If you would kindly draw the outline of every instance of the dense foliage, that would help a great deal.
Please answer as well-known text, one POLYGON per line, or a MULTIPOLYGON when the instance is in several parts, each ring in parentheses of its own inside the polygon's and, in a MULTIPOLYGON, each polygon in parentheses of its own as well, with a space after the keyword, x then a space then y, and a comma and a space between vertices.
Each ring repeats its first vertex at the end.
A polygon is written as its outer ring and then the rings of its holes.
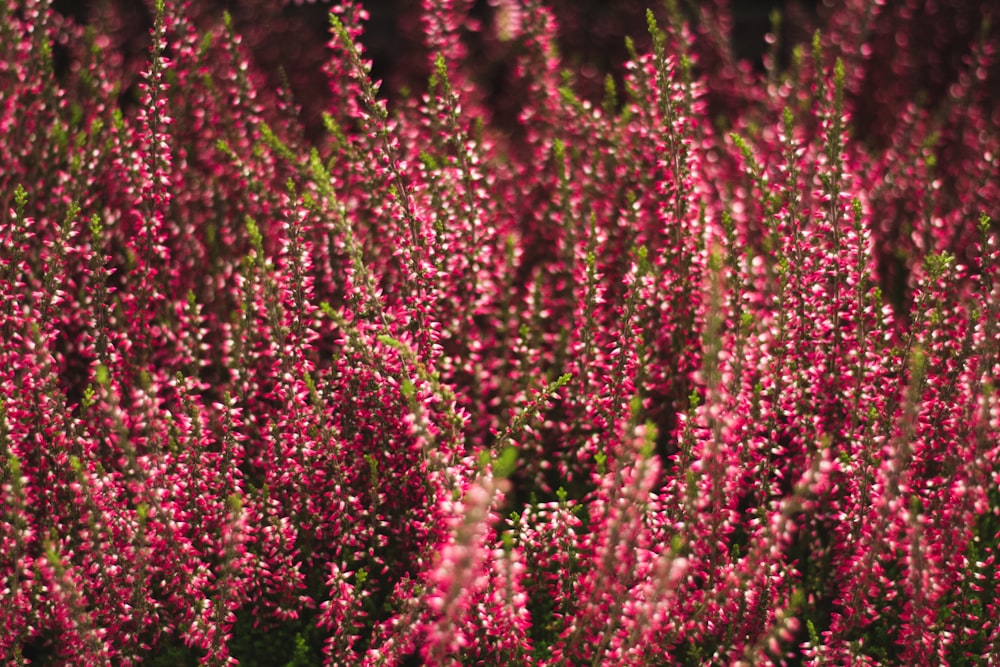
POLYGON ((331 7, 323 91, 298 103, 289 86, 273 86, 241 35, 259 44, 267 26, 241 26, 208 4, 158 0, 136 88, 117 2, 79 22, 36 0, 2 0, 0 14, 0 651, 4 664, 488 665, 917 664, 996 665, 1000 660, 1000 311, 1000 110, 996 5, 846 0, 824 14, 813 39, 795 43, 777 15, 761 68, 732 56, 726 2, 652 13, 620 76, 609 75, 603 102, 569 67, 555 13, 536 1, 423 0, 423 43, 411 89, 384 98, 363 49, 366 12, 353 1, 331 7), (302 109, 319 101, 323 126, 312 132, 302 109), (506 67, 499 100, 486 65, 506 67))

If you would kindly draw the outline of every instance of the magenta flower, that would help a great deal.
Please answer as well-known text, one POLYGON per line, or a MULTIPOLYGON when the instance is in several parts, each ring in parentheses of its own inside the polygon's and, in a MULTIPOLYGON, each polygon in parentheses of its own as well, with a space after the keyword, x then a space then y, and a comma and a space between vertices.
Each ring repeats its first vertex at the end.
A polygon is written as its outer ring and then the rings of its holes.
POLYGON ((732 44, 741 19, 722 2, 641 14, 630 1, 600 10, 585 0, 426 1, 388 13, 374 3, 247 2, 225 13, 216 2, 95 3, 78 13, 46 2, 0 0, 0 592, 0 656, 5 664, 410 665, 994 664, 1000 654, 1000 408, 996 389, 1000 366, 1000 122, 997 11, 992 4, 846 2, 813 16, 776 14, 759 67, 732 44), (384 60, 385 23, 401 25, 391 44, 406 55, 384 60), (628 40, 609 28, 631 20, 648 34, 628 40))

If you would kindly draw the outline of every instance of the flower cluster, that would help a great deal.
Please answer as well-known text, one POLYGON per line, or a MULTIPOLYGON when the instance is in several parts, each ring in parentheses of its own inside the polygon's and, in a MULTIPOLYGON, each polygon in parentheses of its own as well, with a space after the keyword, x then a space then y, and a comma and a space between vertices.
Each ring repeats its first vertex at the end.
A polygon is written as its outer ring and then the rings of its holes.
POLYGON ((561 46, 582 42, 571 2, 427 0, 408 12, 424 30, 404 87, 385 95, 365 43, 370 16, 362 4, 247 3, 287 38, 300 11, 328 13, 329 32, 296 48, 316 70, 289 78, 277 69, 266 28, 203 3, 158 0, 148 8, 148 41, 137 58, 127 3, 97 2, 86 17, 63 15, 44 0, 0 0, 0 599, 0 656, 5 664, 407 665, 1000 664, 1000 254, 1000 34, 994 5, 848 0, 819 18, 775 15, 760 68, 734 55, 728 2, 707 2, 688 14, 669 1, 599 93, 591 63, 575 72, 561 46))

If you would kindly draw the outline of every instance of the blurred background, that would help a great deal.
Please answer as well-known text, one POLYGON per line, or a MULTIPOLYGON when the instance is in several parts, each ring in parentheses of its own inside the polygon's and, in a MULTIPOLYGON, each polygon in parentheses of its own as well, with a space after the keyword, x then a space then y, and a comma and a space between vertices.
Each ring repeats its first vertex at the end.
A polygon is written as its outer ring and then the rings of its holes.
MULTIPOLYGON (((197 0, 188 7, 198 24, 217 23, 224 10, 229 12, 259 73, 274 87, 286 79, 302 109, 303 120, 310 136, 322 133, 321 114, 329 100, 323 66, 328 56, 325 46, 329 38, 328 14, 334 2, 284 2, 272 0, 197 0)), ((628 55, 624 37, 631 36, 641 53, 649 44, 645 13, 651 3, 660 22, 668 20, 662 4, 645 0, 547 0, 559 27, 559 49, 576 76, 578 92, 597 101, 602 98, 606 74, 621 78, 628 55)), ((369 14, 362 41, 373 64, 372 78, 383 81, 382 94, 391 99, 404 90, 422 90, 429 75, 429 56, 422 41, 421 3, 414 0, 373 0, 361 3, 369 14)), ((760 69, 772 12, 779 9, 783 17, 782 43, 787 46, 807 39, 820 23, 816 0, 741 0, 705 3, 680 1, 681 10, 696 25, 699 20, 697 7, 704 5, 711 13, 721 9, 731 15, 727 29, 732 55, 760 69)), ((148 55, 148 37, 152 21, 152 4, 136 0, 55 0, 55 10, 79 23, 94 25, 113 36, 112 48, 121 49, 126 73, 123 95, 126 99, 148 55)), ((465 36, 479 79, 501 119, 514 112, 516 91, 511 90, 510 45, 489 37, 496 33, 497 0, 475 0, 465 36)), ((778 50, 787 58, 788 48, 778 50)))

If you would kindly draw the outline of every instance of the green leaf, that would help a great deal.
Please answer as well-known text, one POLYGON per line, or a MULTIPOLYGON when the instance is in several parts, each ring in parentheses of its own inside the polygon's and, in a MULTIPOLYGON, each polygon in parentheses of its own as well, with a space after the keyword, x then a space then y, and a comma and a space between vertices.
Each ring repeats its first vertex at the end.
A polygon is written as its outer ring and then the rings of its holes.
POLYGON ((499 456, 494 460, 492 468, 494 477, 498 479, 506 479, 513 473, 516 468, 519 451, 515 446, 508 445, 501 451, 499 456))

